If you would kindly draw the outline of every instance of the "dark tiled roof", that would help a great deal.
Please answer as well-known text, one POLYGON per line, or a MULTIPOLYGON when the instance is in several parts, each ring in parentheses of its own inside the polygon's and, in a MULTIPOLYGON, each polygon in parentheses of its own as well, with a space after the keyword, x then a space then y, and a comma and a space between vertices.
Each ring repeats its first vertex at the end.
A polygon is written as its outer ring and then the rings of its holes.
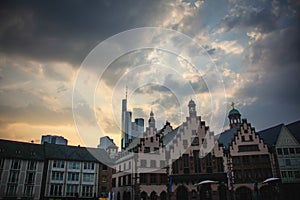
POLYGON ((276 145, 277 140, 281 130, 284 125, 285 124, 279 124, 279 125, 263 130, 258 132, 259 136, 263 139, 266 144, 271 145, 276 145))
POLYGON ((46 144, 35 144, 20 142, 4 140, 0 140, 0 146, 1 150, 0 157, 8 158, 31 159, 37 160, 52 159, 70 160, 79 161, 103 162, 107 163, 111 161, 108 155, 105 150, 97 148, 89 148, 73 146, 61 145, 45 143, 46 144))
POLYGON ((300 144, 300 120, 297 121, 292 123, 291 123, 287 125, 286 126, 297 140, 300 144))
POLYGON ((44 158, 44 150, 43 145, 28 143, 19 142, 6 140, 0 140, 0 158, 12 158, 34 160, 43 160, 44 158))
POLYGON ((231 142, 234 138, 235 134, 236 136, 237 130, 241 127, 239 126, 234 126, 234 127, 221 133, 218 138, 218 142, 223 145, 225 149, 228 149, 231 142))

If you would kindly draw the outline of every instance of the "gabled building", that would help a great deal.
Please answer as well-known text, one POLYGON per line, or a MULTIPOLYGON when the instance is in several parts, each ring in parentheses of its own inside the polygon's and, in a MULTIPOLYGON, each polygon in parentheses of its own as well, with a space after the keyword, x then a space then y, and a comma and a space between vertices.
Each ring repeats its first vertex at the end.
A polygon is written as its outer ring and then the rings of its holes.
POLYGON ((299 141, 300 131, 300 121, 298 121, 287 125, 282 124, 260 131, 259 134, 264 140, 267 143, 270 150, 270 155, 272 158, 273 168, 272 168, 274 176, 280 178, 282 183, 282 193, 285 199, 293 199, 296 194, 299 194, 300 178, 300 145, 299 141))
MULTIPOLYGON (((218 141, 224 148, 228 169, 228 188, 235 194, 235 199, 252 199, 252 194, 258 192, 254 186, 254 183, 258 183, 268 178, 273 177, 271 163, 271 159, 269 153, 268 146, 247 120, 248 119, 241 119, 241 115, 239 111, 235 109, 233 104, 228 116, 230 129, 225 131, 219 135, 218 141)), ((258 189, 262 187, 262 184, 258 185, 258 189)))
POLYGON ((211 188, 206 186, 200 187, 195 185, 201 181, 209 179, 222 182, 226 182, 226 175, 224 167, 226 162, 223 158, 224 153, 223 148, 219 146, 213 134, 201 119, 197 114, 195 101, 191 100, 188 105, 189 111, 189 115, 186 119, 180 126, 174 129, 168 121, 160 131, 156 127, 154 113, 151 111, 146 129, 141 138, 136 138, 130 143, 126 149, 121 152, 119 157, 116 161, 115 170, 116 174, 113 174, 113 193, 117 200, 131 199, 129 197, 135 196, 135 199, 158 199, 162 200, 169 199, 194 199, 201 195, 204 197, 218 196, 219 185, 215 185, 211 188))

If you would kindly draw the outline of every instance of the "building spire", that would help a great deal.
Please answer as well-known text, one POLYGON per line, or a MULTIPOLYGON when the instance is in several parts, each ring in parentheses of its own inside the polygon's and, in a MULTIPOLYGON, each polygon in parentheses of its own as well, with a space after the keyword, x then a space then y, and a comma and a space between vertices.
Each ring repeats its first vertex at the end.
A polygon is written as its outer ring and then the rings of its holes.
POLYGON ((231 104, 233 110, 234 108, 235 103, 233 102, 231 104))
POLYGON ((126 84, 125 98, 127 100, 128 87, 126 84))

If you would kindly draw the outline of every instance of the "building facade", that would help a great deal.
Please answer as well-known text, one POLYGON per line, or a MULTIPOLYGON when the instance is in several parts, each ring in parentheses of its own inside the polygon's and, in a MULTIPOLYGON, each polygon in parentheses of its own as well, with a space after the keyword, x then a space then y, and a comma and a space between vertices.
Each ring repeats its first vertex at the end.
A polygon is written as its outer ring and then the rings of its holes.
POLYGON ((273 159, 273 172, 274 176, 280 178, 282 184, 281 186, 282 190, 281 192, 284 199, 294 199, 295 194, 299 194, 300 180, 300 145, 299 141, 300 129, 300 121, 299 121, 286 125, 282 124, 260 131, 259 134, 265 141, 267 143, 270 150, 270 155, 273 159))
POLYGON ((112 169, 98 160, 104 159, 109 160, 107 153, 103 149, 89 148, 53 144, 45 143, 44 145, 10 141, 4 140, 0 140, 0 191, 0 199, 79 199, 95 199, 103 194, 107 195, 111 188, 111 181, 112 169), (98 155, 97 159, 94 155, 98 155))

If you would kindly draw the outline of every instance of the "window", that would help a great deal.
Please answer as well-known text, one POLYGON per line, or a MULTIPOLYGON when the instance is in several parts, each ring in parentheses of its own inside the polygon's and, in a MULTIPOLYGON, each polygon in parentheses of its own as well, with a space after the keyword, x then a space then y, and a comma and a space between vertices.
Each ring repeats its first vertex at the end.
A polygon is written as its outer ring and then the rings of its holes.
POLYGON ((0 159, 0 183, 1 181, 2 173, 4 165, 4 159, 0 159))
POLYGON ((289 148, 289 150, 291 154, 295 154, 295 149, 293 148, 289 148))
POLYGON ((11 165, 11 169, 18 170, 20 169, 20 162, 21 164, 20 160, 12 160, 11 165))
POLYGON ((107 176, 106 175, 102 175, 101 180, 102 182, 106 182, 107 180, 107 176))
POLYGON ((160 174, 160 184, 166 184, 167 182, 167 175, 165 174, 160 174))
POLYGON ((51 180, 60 181, 64 180, 63 179, 63 175, 64 176, 63 172, 59 172, 53 171, 52 172, 51 180))
POLYGON ((141 167, 147 167, 147 161, 145 160, 141 160, 141 167))
POLYGON ((184 168, 189 167, 189 155, 187 154, 183 154, 183 166, 184 168))
POLYGON ((245 140, 245 136, 241 136, 242 142, 246 141, 245 140))
POLYGON ((300 154, 300 148, 296 148, 296 153, 299 154, 300 154))
POLYGON ((64 185, 58 184, 51 184, 50 189, 50 195, 53 196, 62 196, 62 186, 64 185))
POLYGON ((84 165, 84 170, 94 170, 94 163, 90 162, 85 162, 84 165))
POLYGON ((151 160, 150 163, 150 167, 152 168, 156 168, 156 160, 151 160))
POLYGON ((7 182, 12 183, 18 183, 19 173, 19 171, 13 170, 10 171, 9 181, 7 182))
POLYGON ((25 196, 29 197, 33 195, 33 191, 34 187, 33 185, 25 185, 24 192, 24 196, 25 196))
POLYGON ((25 182, 25 184, 34 184, 35 176, 35 172, 27 172, 25 182))
POLYGON ((123 166, 124 170, 126 170, 126 163, 123 164, 124 168, 123 166))
POLYGON ((129 161, 128 165, 128 169, 131 169, 131 161, 129 161))
POLYGON ((68 181, 79 181, 79 173, 69 172, 68 173, 68 181))
POLYGON ((291 166, 291 160, 289 159, 285 159, 285 163, 287 166, 291 166))
POLYGON ((173 173, 178 173, 179 171, 178 164, 178 160, 174 160, 176 161, 173 161, 172 165, 173 171, 173 173))
POLYGON ((130 174, 127 176, 128 180, 128 185, 131 185, 132 183, 131 184, 132 180, 131 174, 130 174))
POLYGON ((7 187, 7 196, 16 196, 17 184, 8 184, 7 187))
POLYGON ((250 159, 249 156, 242 156, 243 165, 244 164, 249 164, 250 163, 250 159))
POLYGON ((252 141, 253 141, 253 139, 252 135, 249 135, 249 140, 252 141))
POLYGON ((107 165, 102 165, 102 170, 107 170, 108 169, 107 165))
POLYGON ((112 181, 112 187, 116 187, 116 178, 113 178, 112 181))
POLYGON ((78 162, 68 162, 68 169, 80 169, 80 163, 78 162))
POLYGON ((142 184, 146 184, 147 183, 147 179, 146 174, 140 174, 140 183, 142 184))
POLYGON ((236 156, 234 156, 233 158, 232 156, 232 161, 234 165, 239 165, 240 163, 240 157, 236 156))
POLYGON ((94 174, 83 173, 83 182, 94 182, 94 174))
POLYGON ((150 147, 144 147, 144 153, 150 153, 150 147))
POLYGON ((76 196, 74 195, 78 194, 78 185, 70 185, 68 184, 66 188, 66 195, 69 196, 76 196))
POLYGON ((277 149, 277 154, 280 155, 282 155, 282 149, 280 148, 277 149))
POLYGON ((158 147, 154 147, 154 152, 155 154, 159 154, 159 148, 158 147))
POLYGON ((152 184, 156 184, 156 174, 150 174, 150 183, 152 184))
POLYGON ((151 137, 150 140, 151 143, 153 143, 153 137, 151 137))
POLYGON ((123 185, 120 183, 122 183, 121 180, 122 177, 118 177, 118 185, 119 187, 123 185))
POLYGON ((160 168, 164 168, 165 166, 166 165, 164 160, 161 160, 160 163, 160 168))
POLYGON ((53 168, 64 168, 64 161, 60 160, 54 160, 53 163, 53 168))
POLYGON ((288 152, 288 148, 283 148, 283 151, 284 155, 288 155, 289 153, 288 152))
POLYGON ((83 185, 82 188, 82 196, 87 197, 92 197, 93 195, 93 186, 89 185, 83 185))
POLYGON ((259 151, 258 145, 242 145, 238 146, 239 153, 240 152, 255 151, 259 151))
POLYGON ((28 161, 27 170, 35 170, 36 168, 36 163, 38 162, 34 161, 28 161))
POLYGON ((187 148, 188 144, 188 141, 187 140, 183 140, 183 147, 186 148, 187 148))
POLYGON ((284 179, 285 177, 286 179, 287 175, 286 171, 282 171, 281 174, 284 179))
POLYGON ((123 176, 122 178, 123 182, 123 186, 127 185, 126 184, 126 176, 123 176))
POLYGON ((199 150, 194 150, 193 153, 194 163, 194 167, 195 173, 197 173, 201 172, 201 164, 199 154, 199 150))

